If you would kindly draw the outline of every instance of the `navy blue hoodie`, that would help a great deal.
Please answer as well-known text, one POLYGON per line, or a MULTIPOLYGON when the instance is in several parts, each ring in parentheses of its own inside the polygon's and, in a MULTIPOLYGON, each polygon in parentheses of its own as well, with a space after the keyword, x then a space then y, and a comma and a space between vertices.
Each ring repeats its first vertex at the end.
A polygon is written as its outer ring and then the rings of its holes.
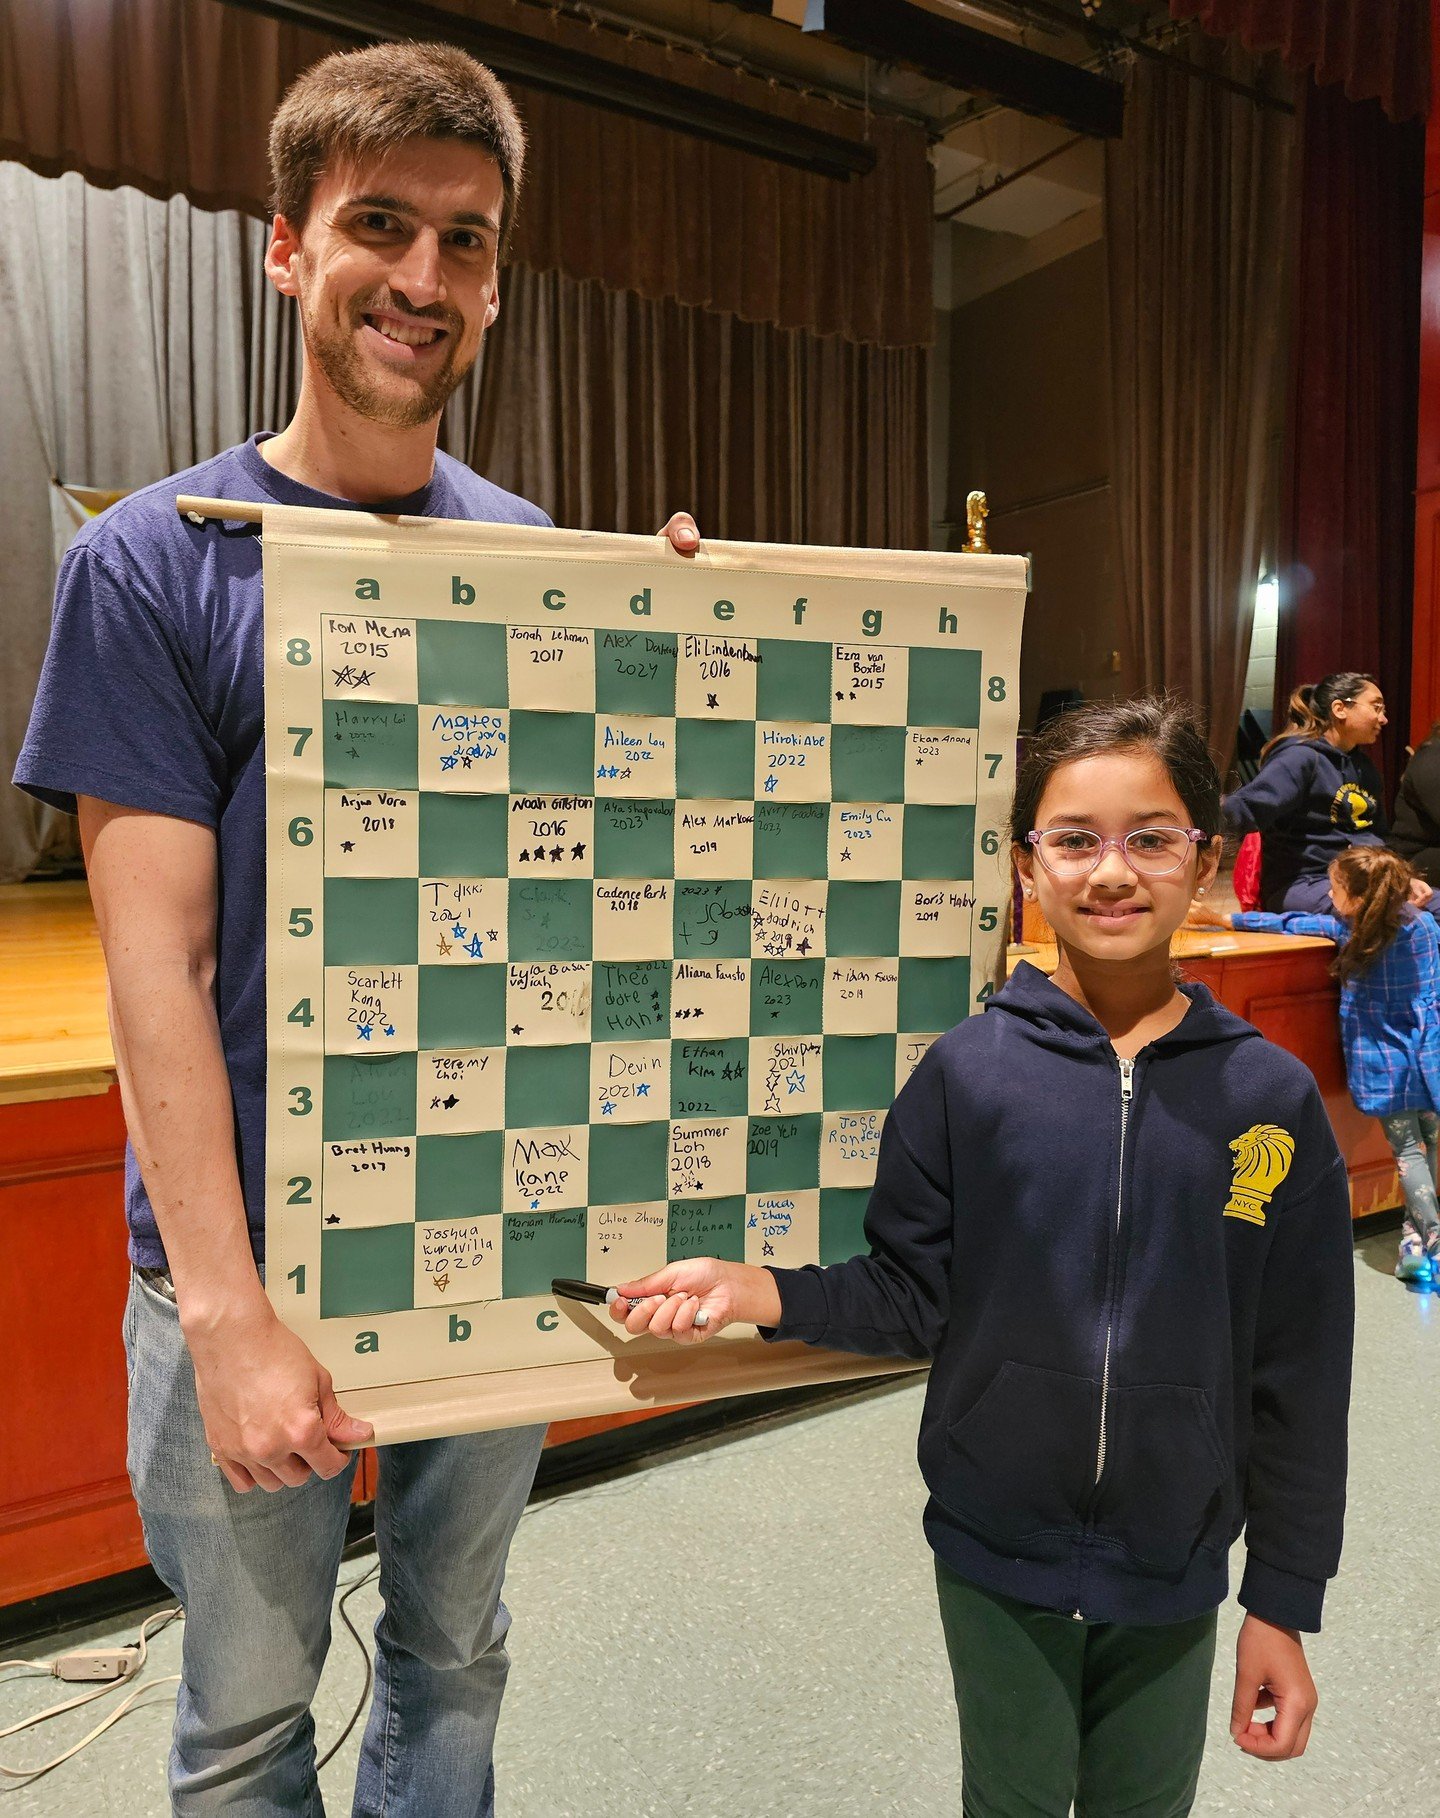
POLYGON ((995 1592, 1097 1621, 1152 1624, 1190 1619, 1225 1600, 1228 1548, 1245 1526, 1248 1558, 1239 1601, 1278 1626, 1318 1630, 1325 1585, 1337 1569, 1342 1535, 1353 1314, 1352 1240, 1347 1175, 1312 1074, 1193 983, 1182 986, 1192 1005, 1176 1029, 1121 1064, 1102 1025, 1039 971, 1023 963, 985 1011, 944 1034, 914 1071, 888 1116, 865 1227, 872 1254, 826 1268, 774 1269, 784 1316, 774 1335, 856 1352, 933 1359, 919 1437, 919 1462, 931 1496, 924 1525, 935 1552, 960 1575, 995 1592))
POLYGON ((1286 892, 1299 878, 1324 877, 1332 860, 1349 845, 1384 845, 1388 831, 1381 801, 1383 785, 1375 766, 1361 751, 1343 752, 1323 737, 1286 739, 1272 750, 1255 776, 1224 799, 1223 810, 1228 829, 1242 835, 1256 830, 1262 834, 1262 902, 1266 909, 1281 910, 1286 892))

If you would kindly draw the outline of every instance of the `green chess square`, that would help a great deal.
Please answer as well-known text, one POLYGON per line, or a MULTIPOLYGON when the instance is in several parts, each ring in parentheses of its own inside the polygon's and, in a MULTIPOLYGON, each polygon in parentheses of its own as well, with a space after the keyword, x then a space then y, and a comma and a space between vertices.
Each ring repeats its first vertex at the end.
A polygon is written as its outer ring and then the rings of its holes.
POLYGON ((344 700, 324 701, 321 714, 324 754, 324 780, 328 786, 416 788, 418 773, 418 707, 412 704, 344 700))
POLYGON ((768 878, 823 879, 828 875, 829 803, 788 803, 760 800, 755 803, 754 850, 754 876, 768 878))
POLYGON ((909 673, 908 720, 911 726, 953 727, 978 727, 980 715, 981 653, 971 650, 930 649, 912 652, 909 673))
POLYGON ((681 718, 676 723, 677 797, 703 800, 713 798, 754 800, 755 786, 755 729, 753 721, 700 721, 681 718))
POLYGON ((761 638, 758 647, 756 718, 760 720, 803 722, 828 722, 831 712, 834 651, 830 644, 761 638))
POLYGON ((674 873, 675 801, 607 798, 595 800, 594 833, 595 876, 611 879, 670 878, 674 873))
POLYGON ((496 1130, 470 1134, 419 1136, 417 1149, 416 1216, 419 1220, 470 1218, 499 1214, 502 1203, 504 1132, 496 1130))
MULTIPOLYGON (((845 725, 832 726, 831 776, 833 801, 894 803, 904 801, 907 735, 905 727, 845 725)), ((930 659, 930 652, 912 652, 911 668, 930 659)))
POLYGON ((679 879, 675 883, 674 910, 674 952, 676 959, 735 959, 749 956, 752 906, 750 880, 679 879))
POLYGON ((416 1057, 413 1052, 382 1056, 327 1055, 324 1059, 322 1137, 325 1142, 413 1136, 416 1125, 416 1057))
POLYGON ((744 1231, 745 1205, 743 1195, 709 1200, 672 1201, 669 1206, 667 1224, 667 1263, 698 1256, 711 1256, 724 1261, 743 1263, 745 1259, 744 1231))
POLYGON ((752 963, 750 985, 750 1026, 756 1036, 781 1036, 818 1034, 822 1031, 825 961, 820 958, 794 961, 757 960, 752 963))
POLYGON ((512 879, 509 891, 508 955, 511 962, 588 960, 593 955, 592 884, 589 879, 512 879))
POLYGON ((904 809, 902 877, 908 880, 964 880, 973 878, 973 850, 976 812, 974 804, 957 806, 932 806, 909 803, 904 809))
POLYGON ((677 635, 640 630, 602 630, 595 634, 596 711, 600 714, 640 714, 666 718, 675 714, 678 643, 677 635))
POLYGON ((513 794, 551 793, 580 796, 593 795, 595 723, 593 714, 515 710, 510 714, 509 783, 513 794))
POLYGON ((503 709, 508 703, 507 629, 501 624, 432 620, 420 620, 417 629, 417 673, 419 701, 435 705, 464 705, 503 709))
POLYGON ((505 1038, 505 1003, 506 967, 502 964, 479 964, 472 966, 422 965, 419 969, 418 1014, 418 1047, 430 1049, 501 1046, 505 1038))
POLYGON ((894 1099, 897 1067, 895 1035, 860 1036, 826 1036, 823 1046, 823 1102, 826 1111, 886 1109, 894 1099))
POLYGON ((832 882, 829 889, 826 928, 826 952, 831 956, 889 957, 899 954, 899 940, 901 886, 898 881, 884 880, 869 882, 832 882))
POLYGON ((589 1203, 599 1205, 653 1202, 665 1199, 668 1184, 669 1126, 666 1122, 631 1124, 591 1124, 589 1132, 589 1203))
POLYGON ((590 1071, 590 1047, 584 1043, 550 1047, 509 1047, 506 1059, 505 1100, 505 1123, 508 1128, 582 1124, 587 1120, 590 1071))
POLYGON ((818 1187, 821 1116, 817 1113, 789 1117, 753 1118, 749 1120, 747 1170, 747 1192, 793 1191, 818 1187))
POLYGON ((327 877, 324 882, 324 961, 326 965, 412 965, 418 962, 418 885, 413 878, 349 878, 327 877))
POLYGON ((823 1265, 846 1261, 853 1257, 867 1255, 871 1249, 864 1231, 864 1221, 870 1197, 869 1188, 821 1188, 819 1208, 819 1262, 823 1265))
POLYGON ((413 1300, 415 1225, 409 1223, 380 1227, 324 1231, 321 1235, 321 1271, 320 1316, 326 1318, 380 1315, 412 1308, 413 1300))
POLYGON ((551 1281, 557 1277, 585 1279, 587 1258, 587 1215, 584 1208, 551 1212, 533 1212, 505 1215, 502 1227, 502 1294, 506 1299, 551 1294, 551 1281))
POLYGON ((593 967, 591 1018, 592 1040, 639 1040, 670 1035, 671 966, 669 962, 596 962, 593 967))
POLYGON ((671 1116, 679 1119, 710 1116, 744 1116, 748 1109, 748 1041, 744 1038, 705 1040, 686 1038, 671 1041, 670 1096, 671 1116))
POLYGON ((968 957, 950 958, 902 958, 899 963, 898 1020, 900 1030, 909 1033, 928 1033, 945 1031, 969 1014, 971 971, 968 957))
POLYGON ((459 795, 425 792, 419 798, 419 865, 422 876, 465 878, 506 876, 508 860, 508 799, 500 795, 459 795))

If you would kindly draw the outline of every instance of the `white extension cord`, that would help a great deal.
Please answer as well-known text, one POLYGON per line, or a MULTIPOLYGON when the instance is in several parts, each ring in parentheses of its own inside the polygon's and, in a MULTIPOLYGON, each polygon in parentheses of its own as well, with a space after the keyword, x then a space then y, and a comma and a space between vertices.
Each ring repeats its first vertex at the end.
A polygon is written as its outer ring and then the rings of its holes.
MULTIPOLYGON (((144 1692, 180 1681, 177 1673, 132 1685, 145 1667, 150 1640, 185 1613, 178 1605, 147 1618, 135 1642, 121 1648, 74 1650, 50 1660, 13 1659, 0 1661, 0 1673, 8 1669, 39 1676, 51 1676, 69 1684, 93 1682, 93 1688, 0 1729, 0 1741, 29 1730, 63 1714, 101 1698, 129 1683, 131 1691, 96 1725, 66 1750, 45 1762, 22 1766, 0 1761, 0 1776, 29 1782, 66 1763, 136 1707, 144 1692)), ((317 1771, 325 1766, 347 1739, 363 1711, 371 1690, 372 1674, 369 1649, 351 1621, 345 1606, 350 1597, 378 1574, 378 1564, 348 1584, 338 1601, 340 1615, 360 1650, 366 1667, 362 1694, 343 1731, 317 1763, 317 1771)))

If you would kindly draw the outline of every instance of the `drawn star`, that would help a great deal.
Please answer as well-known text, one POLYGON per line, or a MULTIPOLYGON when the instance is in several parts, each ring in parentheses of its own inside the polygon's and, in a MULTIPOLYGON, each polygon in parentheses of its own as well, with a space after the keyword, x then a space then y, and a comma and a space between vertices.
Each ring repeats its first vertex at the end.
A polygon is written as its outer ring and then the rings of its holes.
POLYGON ((346 853, 354 851, 354 842, 347 840, 341 842, 341 850, 346 853))
POLYGON ((538 1198, 534 1198, 530 1203, 530 1210, 538 1210, 540 1206, 540 1202, 538 1198))
POLYGON ((596 775, 597 779, 604 779, 608 774, 608 768, 604 765, 597 766, 596 775))
POLYGON ((440 1102, 441 1107, 448 1110, 455 1108, 459 1101, 457 1097, 452 1093, 440 1102))
POLYGON ((638 1097, 644 1097, 649 1095, 650 1091, 650 1086, 648 1082, 642 1082, 636 1086, 636 1093, 638 1097))
POLYGON ((456 923, 451 926, 451 933, 454 940, 463 945, 469 938, 468 931, 456 923))
POLYGON ((778 779, 773 775, 766 777, 764 788, 766 794, 773 794, 776 789, 778 779))
POLYGON ((807 953, 811 950, 811 944, 806 936, 797 945, 796 950, 803 955, 807 953))
POLYGON ((499 940, 498 932, 493 929, 487 931, 486 938, 493 943, 499 940))
POLYGON ((612 1116, 615 1108, 613 1101, 607 1101, 602 1108, 602 1116, 612 1116))
POLYGON ((521 849, 519 856, 519 863, 529 862, 530 858, 530 853, 528 849, 521 849))
POLYGON ((371 1039, 372 1031, 371 1026, 367 1024, 361 1024, 357 1031, 359 1039, 367 1041, 371 1039))
POLYGON ((465 950, 472 959, 479 959, 483 957, 483 945, 478 934, 470 937, 465 950))
POLYGON ((441 1101, 437 1094, 431 1098, 430 1110, 438 1109, 441 1105, 441 1101))
POLYGON ((517 1024, 511 1027, 511 1033, 516 1036, 520 1035, 522 1032, 522 1026, 517 1024))
POLYGON ((543 861, 546 855, 546 851, 544 847, 537 847, 534 851, 533 858, 538 861, 543 861))
POLYGON ((340 1221, 339 1216, 334 1214, 326 1215, 324 1222, 327 1225, 337 1225, 340 1221))
POLYGON ((847 847, 843 847, 841 853, 841 862, 851 862, 853 855, 851 850, 847 847))
POLYGON ((582 842, 576 844, 573 848, 571 854, 571 858, 575 860, 582 860, 585 854, 585 844, 582 842))
POLYGON ((835 698, 838 700, 845 698, 843 690, 835 690, 835 698))
POLYGON ((461 767, 465 769, 472 769, 472 759, 468 756, 462 755, 460 759, 461 767))
POLYGON ((386 1024, 384 1030, 386 1037, 392 1037, 396 1034, 393 1024, 386 1024))
POLYGON ((785 1076, 789 1095, 795 1095, 803 1093, 805 1089, 805 1075, 796 1069, 792 1069, 790 1073, 785 1076))
POLYGON ((768 1240, 763 1243, 763 1255, 768 1256, 772 1256, 775 1254, 773 1246, 768 1240))
POLYGON ((771 1096, 766 1099, 764 1107, 765 1112, 769 1113, 773 1112, 777 1114, 780 1110, 780 1104, 778 1098, 771 1096))
POLYGON ((718 698, 716 694, 711 693, 707 695, 707 708, 712 709, 718 709, 718 698))
POLYGON ((373 671, 362 671, 356 673, 354 680, 355 687, 368 686, 371 682, 373 678, 373 671))
POLYGON ((563 848, 559 846, 551 848, 550 855, 552 862, 558 862, 563 856, 563 848))
POLYGON ((452 753, 442 754, 441 763, 442 771, 454 770, 458 762, 457 756, 452 753))

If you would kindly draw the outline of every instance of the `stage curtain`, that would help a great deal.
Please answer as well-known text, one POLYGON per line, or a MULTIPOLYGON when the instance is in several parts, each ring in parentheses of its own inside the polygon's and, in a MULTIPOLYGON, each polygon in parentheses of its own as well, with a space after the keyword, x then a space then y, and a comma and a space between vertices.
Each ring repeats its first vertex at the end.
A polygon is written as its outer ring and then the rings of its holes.
POLYGON ((1296 685, 1339 669, 1378 674, 1394 717, 1378 752, 1392 788, 1402 767, 1410 662, 1424 132, 1423 123, 1392 124, 1376 102, 1352 103, 1338 89, 1305 84, 1300 98, 1303 151, 1282 535, 1281 601, 1276 658, 1277 709, 1296 685))
MULTIPOLYGON (((512 250, 515 263, 764 323, 886 346, 927 345, 932 336, 932 184, 925 133, 910 123, 805 97, 732 70, 501 0, 455 0, 451 9, 506 25, 875 146, 879 161, 871 175, 837 181, 577 102, 515 87, 531 136, 530 168, 512 250)), ((213 0, 0 0, 0 154, 48 176, 75 169, 102 188, 125 183, 162 198, 178 192, 207 208, 266 212, 265 142, 269 118, 290 79, 337 42, 213 0)))
MULTIPOLYGON (((708 536, 863 545, 927 546, 926 451, 928 352, 860 345, 605 289, 600 283, 511 267, 502 280, 502 311, 476 369, 449 403, 440 443, 500 483, 537 500, 562 525, 652 533, 674 509, 692 509, 708 536)), ((73 829, 9 784, 45 650, 57 559, 79 520, 53 479, 123 491, 152 482, 263 428, 280 428, 294 409, 301 367, 295 314, 262 276, 263 223, 235 212, 201 212, 177 196, 165 204, 128 189, 98 191, 73 174, 45 180, 15 164, 0 164, 0 302, 13 326, 11 358, 0 372, 0 438, 7 479, 7 558, 0 572, 0 622, 9 656, 0 670, 0 881, 14 881, 73 838, 73 829)))
POLYGON ((516 268, 506 276, 501 312, 483 355, 473 464, 498 482, 540 502, 561 525, 649 533, 677 508, 693 511, 706 534, 727 538, 865 546, 928 547, 927 446, 928 357, 922 349, 886 349, 744 322, 738 317, 608 290, 599 284, 516 268))
POLYGON ((178 197, 165 204, 128 189, 100 192, 72 174, 49 182, 12 163, 0 164, 0 310, 10 325, 10 356, 0 369, 0 445, 6 453, 6 558, 0 569, 0 621, 7 657, 0 669, 0 883, 25 876, 41 858, 74 852, 73 824, 14 788, 10 782, 49 634, 50 606, 59 556, 85 516, 56 480, 117 491, 139 487, 238 441, 292 385, 299 371, 292 312, 262 277, 263 225, 241 214, 200 212, 178 197))
POLYGON ((1391 120, 1422 118, 1428 113, 1431 70, 1429 0, 1170 0, 1170 14, 1178 20, 1197 20, 1207 33, 1237 37, 1252 54, 1278 51, 1289 68, 1310 74, 1321 85, 1338 84, 1352 101, 1377 99, 1391 120))
MULTIPOLYGON (((1131 72, 1124 139, 1107 145, 1105 193, 1111 353, 1112 483, 1123 610, 1131 646, 1131 672, 1145 689, 1173 688, 1196 702, 1208 719, 1213 749, 1223 765, 1232 757, 1264 538, 1266 480, 1282 334, 1292 122, 1288 116, 1189 77, 1179 68, 1142 61, 1131 72)), ((1202 64, 1243 76, 1238 52, 1197 37, 1186 52, 1202 64)))

